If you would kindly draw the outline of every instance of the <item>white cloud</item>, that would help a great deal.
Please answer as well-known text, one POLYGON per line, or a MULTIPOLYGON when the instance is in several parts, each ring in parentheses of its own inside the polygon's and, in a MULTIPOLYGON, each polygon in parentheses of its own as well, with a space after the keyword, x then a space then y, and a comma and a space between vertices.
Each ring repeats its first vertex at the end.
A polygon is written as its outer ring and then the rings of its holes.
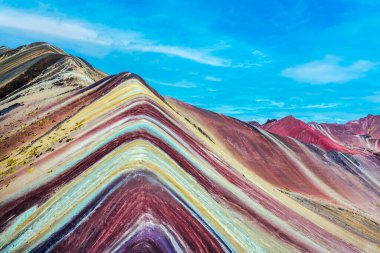
POLYGON ((129 51, 149 52, 158 53, 174 56, 182 58, 203 64, 220 67, 231 67, 231 61, 227 59, 222 58, 210 55, 208 51, 199 49, 188 48, 186 47, 170 46, 155 44, 153 43, 155 42, 143 41, 129 43, 129 45, 123 49, 129 51))
POLYGON ((241 108, 235 107, 236 106, 226 105, 220 105, 222 106, 217 106, 210 109, 218 113, 229 115, 235 115, 244 114, 245 112, 246 111, 241 108))
POLYGON ((316 104, 304 106, 304 108, 309 109, 320 109, 331 108, 335 107, 339 105, 339 103, 327 103, 323 104, 316 104))
POLYGON ((257 112, 259 108, 247 106, 243 106, 225 105, 219 105, 209 108, 209 109, 218 113, 229 115, 239 115, 248 113, 257 112))
POLYGON ((40 34, 70 41, 84 42, 97 45, 128 52, 146 52, 163 54, 181 58, 203 64, 220 67, 236 67, 232 64, 231 60, 212 55, 213 52, 221 49, 219 46, 212 48, 203 49, 168 45, 164 45, 156 41, 145 39, 142 33, 131 31, 122 31, 98 25, 92 25, 88 23, 76 20, 61 17, 31 14, 26 11, 14 9, 10 9, 0 5, 0 27, 10 29, 26 31, 27 35, 36 34, 40 34))
POLYGON ((282 102, 270 101, 270 105, 281 108, 284 107, 285 103, 282 102))
POLYGON ((281 72, 282 76, 290 78, 300 82, 303 82, 313 84, 341 83, 344 83, 356 79, 360 78, 365 76, 365 73, 375 68, 379 64, 377 63, 365 60, 359 60, 355 62, 350 65, 345 66, 340 64, 342 58, 332 55, 327 55, 323 60, 315 61, 292 67, 286 69, 281 72))
POLYGON ((77 21, 65 20, 60 18, 56 18, 44 16, 30 14, 14 10, 1 8, 0 13, 0 26, 3 27, 22 30, 34 33, 39 33, 71 40, 91 42, 97 44, 108 45, 112 42, 108 39, 100 38, 98 32, 90 28, 86 27, 86 25, 77 21))
POLYGON ((205 80, 215 82, 221 82, 222 80, 223 79, 212 76, 207 76, 206 75, 205 80))
POLYGON ((266 58, 267 57, 262 51, 258 50, 253 50, 252 54, 262 58, 266 58))
POLYGON ((352 97, 346 96, 345 97, 341 97, 338 99, 343 100, 353 100, 356 98, 352 97))
POLYGON ((340 112, 333 112, 326 110, 327 111, 323 113, 319 113, 321 112, 311 114, 307 112, 302 112, 298 113, 297 117, 305 122, 318 122, 323 123, 321 122, 328 123, 345 123, 349 121, 350 120, 357 119, 364 116, 361 114, 354 113, 340 112))
POLYGON ((173 87, 182 88, 194 88, 198 86, 195 83, 187 81, 188 80, 183 80, 176 82, 164 82, 151 79, 147 79, 148 82, 151 82, 160 85, 173 87))
POLYGON ((271 61, 266 54, 259 50, 256 49, 252 51, 252 54, 257 58, 257 62, 252 63, 252 66, 261 67, 264 65, 272 63, 272 59, 271 61))
POLYGON ((263 99, 260 98, 255 100, 257 102, 268 102, 271 100, 267 99, 263 99))
POLYGON ((372 95, 364 97, 365 100, 375 103, 380 103, 380 92, 376 92, 372 95))
POLYGON ((259 98, 255 100, 256 102, 261 103, 265 103, 275 107, 282 108, 285 106, 285 103, 281 102, 273 101, 275 100, 265 99, 259 98))

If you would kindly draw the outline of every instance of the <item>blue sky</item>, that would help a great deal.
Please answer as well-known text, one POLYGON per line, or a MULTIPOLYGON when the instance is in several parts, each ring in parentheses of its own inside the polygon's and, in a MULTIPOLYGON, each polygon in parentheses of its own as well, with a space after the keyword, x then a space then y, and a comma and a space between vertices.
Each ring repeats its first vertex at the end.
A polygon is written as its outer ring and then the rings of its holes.
POLYGON ((83 57, 98 68, 110 74, 126 71, 137 73, 163 95, 171 96, 197 106, 232 116, 246 121, 255 120, 262 122, 269 118, 278 118, 291 115, 306 121, 331 122, 343 122, 372 114, 380 114, 380 0, 309 0, 276 0, 256 1, 252 0, 230 1, 225 0, 199 1, 166 1, 162 0, 120 1, 36 1, 32 0, 18 1, 0 1, 0 43, 10 47, 14 47, 36 41, 47 41, 60 47, 69 53, 83 57))

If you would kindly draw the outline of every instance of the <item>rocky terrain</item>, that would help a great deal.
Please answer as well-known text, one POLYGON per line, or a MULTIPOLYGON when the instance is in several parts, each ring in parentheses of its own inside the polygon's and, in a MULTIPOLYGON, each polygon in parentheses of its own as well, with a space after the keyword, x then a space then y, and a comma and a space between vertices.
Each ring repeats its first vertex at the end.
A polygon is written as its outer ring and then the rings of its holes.
POLYGON ((379 135, 379 117, 372 116, 342 125, 312 123, 308 124, 291 117, 261 125, 257 123, 249 124, 233 118, 195 107, 175 99, 161 96, 140 77, 128 72, 108 76, 82 60, 46 43, 36 43, 15 49, 0 47, 0 151, 0 252, 375 252, 380 250, 380 157, 376 155, 379 135))

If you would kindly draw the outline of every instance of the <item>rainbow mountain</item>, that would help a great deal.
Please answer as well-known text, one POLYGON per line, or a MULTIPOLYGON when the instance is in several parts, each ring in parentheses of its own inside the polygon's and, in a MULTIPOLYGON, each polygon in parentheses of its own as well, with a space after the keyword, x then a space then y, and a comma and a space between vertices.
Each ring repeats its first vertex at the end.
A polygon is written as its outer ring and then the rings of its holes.
MULTIPOLYGON (((109 76, 83 60, 46 43, 35 43, 14 49, 0 47, 0 252, 380 252, 380 157, 370 150, 353 148, 335 143, 327 149, 318 142, 305 141, 282 131, 280 135, 260 125, 249 124, 233 118, 195 107, 175 99, 161 96, 140 77, 127 72, 109 76)), ((312 129, 325 127, 308 125, 312 129)), ((280 124, 286 130, 287 124, 280 124)))

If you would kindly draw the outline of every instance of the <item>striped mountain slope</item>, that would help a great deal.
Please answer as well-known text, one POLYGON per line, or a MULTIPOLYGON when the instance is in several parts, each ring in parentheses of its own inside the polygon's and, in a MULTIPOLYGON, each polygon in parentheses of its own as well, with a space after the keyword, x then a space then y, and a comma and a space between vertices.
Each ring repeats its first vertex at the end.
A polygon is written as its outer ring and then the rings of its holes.
POLYGON ((3 135, 0 163, 0 252, 7 252, 377 252, 380 248, 380 184, 379 157, 365 153, 349 153, 325 150, 288 137, 282 137, 232 118, 201 109, 171 98, 161 96, 140 77, 129 72, 108 76, 75 58, 65 56, 73 68, 58 71, 57 75, 70 76, 71 71, 77 79, 61 78, 63 84, 55 87, 56 74, 47 74, 61 66, 52 64, 48 72, 40 74, 27 84, 29 88, 14 91, 1 99, 1 107, 8 108, 22 99, 22 105, 3 111, 0 123, 3 135), (48 90, 52 87, 47 96, 39 95, 38 89, 48 90), (88 81, 77 85, 79 78, 86 76, 88 81), (42 123, 24 125, 26 120, 37 121, 42 123), (26 109, 34 103, 39 105, 39 109, 26 109), (23 116, 26 110, 33 113, 29 118, 23 116), (10 98, 19 92, 21 96, 15 99, 10 98))

